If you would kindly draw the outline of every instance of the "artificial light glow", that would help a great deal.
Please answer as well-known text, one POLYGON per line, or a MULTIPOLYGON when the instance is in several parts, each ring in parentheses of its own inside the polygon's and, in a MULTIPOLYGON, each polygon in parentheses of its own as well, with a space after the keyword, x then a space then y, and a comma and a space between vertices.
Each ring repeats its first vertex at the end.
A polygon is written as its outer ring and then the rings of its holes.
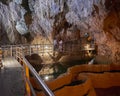
POLYGON ((49 80, 49 77, 47 76, 44 77, 45 80, 49 80))
POLYGON ((85 49, 89 49, 90 47, 90 45, 88 43, 85 47, 85 49))
POLYGON ((45 49, 48 49, 48 46, 45 46, 45 49))

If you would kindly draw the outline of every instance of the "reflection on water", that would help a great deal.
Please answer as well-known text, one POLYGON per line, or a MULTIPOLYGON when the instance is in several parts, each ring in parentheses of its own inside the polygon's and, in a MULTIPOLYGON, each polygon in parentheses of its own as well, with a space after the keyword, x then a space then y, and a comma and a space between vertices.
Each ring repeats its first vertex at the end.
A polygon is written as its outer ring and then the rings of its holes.
POLYGON ((42 78, 46 81, 55 79, 56 78, 60 75, 66 72, 68 68, 76 65, 85 64, 85 61, 72 61, 74 62, 64 63, 57 63, 45 65, 43 67, 40 71, 39 73, 42 78))

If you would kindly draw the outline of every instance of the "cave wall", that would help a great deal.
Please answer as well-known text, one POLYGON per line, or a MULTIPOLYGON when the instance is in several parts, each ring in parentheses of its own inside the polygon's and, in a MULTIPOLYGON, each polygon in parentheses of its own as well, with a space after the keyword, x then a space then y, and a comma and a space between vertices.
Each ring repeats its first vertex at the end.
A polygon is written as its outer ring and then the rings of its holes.
MULTIPOLYGON (((118 63, 120 62, 120 40, 119 42, 120 36, 120 26, 119 28, 120 22, 119 24, 120 18, 120 12, 119 8, 120 2, 116 0, 86 0, 88 1, 82 0, 65 0, 67 1, 61 0, 45 0, 47 1, 41 0, 35 0, 33 9, 34 7, 33 13, 35 13, 33 17, 33 24, 31 25, 33 29, 32 31, 40 33, 39 32, 39 28, 41 28, 43 33, 49 37, 51 35, 52 38, 57 37, 61 38, 65 41, 73 39, 73 40, 76 39, 75 33, 76 35, 76 29, 78 29, 80 33, 81 36, 85 36, 83 35, 87 32, 93 37, 95 41, 98 45, 98 54, 101 55, 105 55, 109 58, 112 59, 113 62, 118 63), (38 27, 38 25, 42 26, 36 28, 35 23, 38 27)), ((31 6, 33 4, 32 2, 31 6)))
POLYGON ((78 38, 80 37, 76 38, 76 34, 80 34, 80 36, 84 36, 85 33, 88 32, 98 45, 98 54, 101 55, 105 55, 110 58, 113 62, 118 63, 120 62, 120 6, 120 1, 118 0, 66 0, 3 0, 1 1, 0 2, 0 11, 1 31, 0 38, 1 42, 5 40, 13 43, 18 42, 22 43, 20 42, 32 41, 34 36, 34 42, 35 40, 35 36, 39 35, 44 37, 52 42, 52 39, 56 37, 62 38, 65 41, 73 39, 80 39, 78 38), (80 31, 76 32, 76 29, 80 31), (5 33, 5 36, 1 35, 5 33))
POLYGON ((0 1, 0 30, 1 28, 0 33, 0 44, 17 44, 26 43, 29 38, 26 38, 26 34, 30 35, 28 34, 29 32, 28 27, 29 29, 29 27, 25 21, 25 16, 27 12, 25 8, 24 7, 23 5, 22 7, 22 0, 4 0, 0 1))

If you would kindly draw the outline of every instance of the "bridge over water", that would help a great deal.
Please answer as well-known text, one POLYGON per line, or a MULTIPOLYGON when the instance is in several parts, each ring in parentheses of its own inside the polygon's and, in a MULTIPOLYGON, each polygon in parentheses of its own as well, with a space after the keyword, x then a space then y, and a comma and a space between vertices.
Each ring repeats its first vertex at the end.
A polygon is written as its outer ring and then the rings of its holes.
MULTIPOLYGON (((2 63, 3 66, 0 70, 0 95, 3 96, 36 96, 36 95, 32 86, 29 80, 29 70, 32 73, 38 83, 38 84, 42 89, 46 96, 54 96, 53 92, 50 90, 44 82, 36 71, 28 61, 26 60, 25 55, 30 55, 34 53, 36 53, 40 55, 41 56, 43 56, 47 54, 53 54, 54 50, 53 49, 53 45, 51 44, 35 44, 33 45, 2 45, 0 51, 0 64, 2 63)), ((63 47, 63 53, 71 54, 68 52, 76 52, 74 49, 75 48, 81 49, 79 45, 71 44, 72 45, 68 47, 64 46, 63 47), (66 48, 68 49, 65 49, 66 48)), ((92 47, 88 49, 90 50, 94 50, 94 47, 92 47)), ((76 51, 78 52, 77 53, 82 51, 80 49, 76 51)), ((84 49, 83 51, 81 52, 84 52, 84 49)))
POLYGON ((2 64, 0 71, 0 96, 36 96, 35 92, 29 80, 29 71, 31 71, 31 72, 36 79, 36 80, 42 89, 46 96, 54 96, 54 95, 50 89, 47 86, 36 71, 28 61, 26 60, 25 55, 32 55, 30 54, 35 53, 43 55, 46 53, 44 52, 51 52, 53 51, 52 47, 53 49, 52 45, 48 45, 50 44, 46 45, 15 45, 1 46, 0 53, 0 65, 2 64))

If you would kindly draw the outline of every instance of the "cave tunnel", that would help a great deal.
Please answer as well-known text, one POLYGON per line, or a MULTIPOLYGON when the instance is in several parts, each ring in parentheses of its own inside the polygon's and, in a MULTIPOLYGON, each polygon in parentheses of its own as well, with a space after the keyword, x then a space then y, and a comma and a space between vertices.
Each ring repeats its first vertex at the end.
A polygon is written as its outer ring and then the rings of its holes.
MULTIPOLYGON (((33 94, 36 94, 36 96, 120 96, 120 81, 119 83, 120 77, 120 0, 1 0, 0 3, 0 72, 0 77, 4 76, 8 76, 7 71, 1 71, 11 69, 13 72, 10 79, 15 78, 19 78, 13 73, 17 73, 13 71, 14 69, 18 71, 17 67, 13 63, 17 62, 21 64, 21 66, 27 70, 26 66, 27 66, 30 71, 25 73, 31 83, 32 90, 34 90, 33 94), (44 88, 44 81, 43 85, 36 84, 35 77, 37 73, 39 79, 45 81, 45 85, 47 89, 44 88), (42 89, 38 85, 42 86, 42 89), (27 63, 28 65, 23 66, 27 63)), ((32 94, 29 84, 25 86, 20 86, 15 89, 11 86, 13 86, 13 82, 9 82, 5 80, 4 88, 0 90, 0 95, 8 96, 11 94, 11 96, 15 96, 26 94, 26 96, 34 96, 28 94, 32 94), (16 92, 14 95, 12 95, 14 93, 10 92, 6 93, 5 90, 9 90, 6 87, 10 88, 16 92), (10 87, 6 84, 11 84, 10 87), (23 88, 22 92, 20 88, 23 88)), ((20 70, 18 74, 19 74, 22 72, 20 70)), ((4 81, 2 78, 0 82, 4 81)), ((24 85, 21 82, 20 85, 24 85)), ((1 82, 0 86, 1 87, 1 82)))

